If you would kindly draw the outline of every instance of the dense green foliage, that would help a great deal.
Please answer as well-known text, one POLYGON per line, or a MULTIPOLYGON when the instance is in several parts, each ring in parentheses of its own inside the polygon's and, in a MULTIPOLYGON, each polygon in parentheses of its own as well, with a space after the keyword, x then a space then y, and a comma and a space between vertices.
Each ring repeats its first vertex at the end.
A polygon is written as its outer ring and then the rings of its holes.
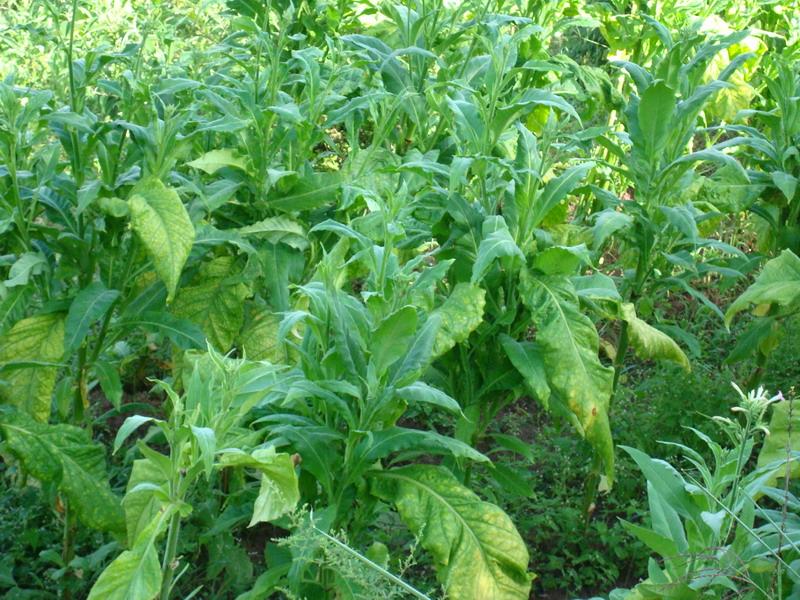
POLYGON ((465 1, 371 2, 11 0, 0 15, 0 480, 1 593, 7 598, 397 598, 508 599, 606 594, 610 598, 800 598, 800 567, 794 398, 800 288, 800 8, 791 2, 465 1))

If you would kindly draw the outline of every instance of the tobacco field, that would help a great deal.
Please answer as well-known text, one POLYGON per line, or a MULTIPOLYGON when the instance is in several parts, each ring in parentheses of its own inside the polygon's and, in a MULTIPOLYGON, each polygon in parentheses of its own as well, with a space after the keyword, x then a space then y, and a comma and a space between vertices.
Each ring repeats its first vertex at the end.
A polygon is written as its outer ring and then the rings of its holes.
POLYGON ((372 600, 564 600, 800 600, 800 406, 794 405, 800 374, 800 5, 794 0, 0 0, 0 599, 129 600, 372 600))

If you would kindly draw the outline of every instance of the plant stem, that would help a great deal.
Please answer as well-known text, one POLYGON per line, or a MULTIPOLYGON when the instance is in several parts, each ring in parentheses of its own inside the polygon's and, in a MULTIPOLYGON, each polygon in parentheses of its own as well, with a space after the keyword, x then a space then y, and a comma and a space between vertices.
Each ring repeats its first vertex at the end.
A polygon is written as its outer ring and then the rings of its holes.
POLYGON ((172 516, 169 525, 166 547, 163 559, 162 568, 162 583, 160 596, 161 600, 168 600, 170 595, 175 571, 177 546, 179 536, 180 524, 180 512, 176 511, 172 516))
MULTIPOLYGON (((71 508, 68 500, 64 497, 63 501, 64 509, 64 526, 62 542, 62 560, 65 567, 67 567, 74 557, 74 545, 77 528, 77 522, 74 512, 71 508)), ((72 592, 67 586, 62 589, 62 599, 69 600, 72 598, 72 592)))

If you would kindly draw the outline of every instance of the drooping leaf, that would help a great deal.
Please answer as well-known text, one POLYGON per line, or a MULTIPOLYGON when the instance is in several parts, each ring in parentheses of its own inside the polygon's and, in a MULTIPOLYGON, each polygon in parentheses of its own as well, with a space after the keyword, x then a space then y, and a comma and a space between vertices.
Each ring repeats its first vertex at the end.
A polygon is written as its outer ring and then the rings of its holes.
POLYGON ((166 312, 160 311, 146 311, 133 318, 125 319, 124 324, 128 326, 140 326, 147 330, 155 330, 167 336, 173 344, 182 349, 202 349, 206 347, 206 339, 203 331, 194 323, 186 319, 176 317, 166 312))
POLYGON ((526 384, 534 394, 536 398, 544 407, 548 409, 551 391, 547 381, 544 363, 541 351, 534 342, 520 342, 507 335, 500 336, 501 344, 511 362, 523 378, 526 384))
POLYGON ((521 279, 521 289, 524 302, 531 312, 534 325, 537 329, 536 340, 541 349, 550 388, 556 391, 575 415, 584 435, 603 461, 607 478, 613 481, 614 452, 607 411, 613 383, 613 369, 602 364, 598 358, 599 338, 592 321, 581 312, 575 290, 568 278, 560 276, 548 276, 534 277, 524 270, 521 279))
POLYGON ((478 462, 489 462, 488 458, 467 444, 456 439, 433 432, 394 426, 380 431, 373 432, 363 440, 356 448, 354 454, 352 471, 359 474, 377 461, 383 459, 396 452, 403 451, 415 451, 449 455, 478 462))
POLYGON ((373 473, 371 490, 375 495, 395 505, 401 517, 423 546, 433 557, 438 576, 450 597, 465 600, 522 600, 528 598, 531 580, 527 572, 528 552, 522 539, 508 516, 497 506, 484 501, 459 483, 451 473, 442 467, 423 465, 416 465, 373 473))
POLYGON ((476 284, 481 281, 495 259, 502 257, 516 256, 524 262, 524 256, 516 244, 508 229, 507 225, 502 216, 488 216, 482 224, 483 237, 478 248, 477 257, 472 270, 471 283, 476 284))
POLYGON ((21 462, 29 473, 41 481, 55 485, 64 496, 82 523, 99 530, 110 532, 121 537, 125 534, 123 514, 119 499, 113 494, 109 485, 103 446, 93 442, 88 432, 80 428, 64 424, 52 425, 38 422, 27 415, 18 411, 0 412, 0 428, 8 448, 21 462))
POLYGON ((249 527, 261 522, 272 521, 293 510, 300 499, 298 481, 294 464, 290 455, 285 453, 276 453, 275 448, 271 447, 264 449, 258 449, 249 454, 242 452, 226 452, 220 456, 219 463, 220 467, 239 466, 255 469, 261 473, 261 484, 258 496, 255 502, 253 515, 249 527))
POLYGON ((425 403, 440 407, 453 414, 459 413, 461 409, 457 401, 440 390, 430 386, 423 382, 419 381, 396 390, 396 395, 408 403, 413 404, 425 403))
POLYGON ((247 285, 237 280, 234 268, 235 256, 220 256, 205 265, 199 274, 189 285, 182 288, 175 299, 172 310, 176 316, 187 319, 200 326, 208 339, 216 349, 224 353, 231 347, 243 324, 244 314, 243 300, 252 293, 247 285))
POLYGON ((51 397, 55 383, 58 367, 47 365, 61 360, 64 352, 64 315, 59 313, 51 313, 27 318, 19 321, 0 338, 0 366, 9 366, 16 362, 29 362, 34 363, 17 369, 0 373, 0 378, 5 380, 5 384, 0 380, 0 402, 11 404, 40 421, 45 422, 49 418, 51 407, 51 397))
POLYGON ((800 301, 800 259, 792 251, 787 249, 782 252, 779 256, 767 262, 753 284, 731 304, 725 314, 725 321, 728 326, 736 314, 747 308, 752 304, 763 305, 767 308, 771 305, 776 305, 783 308, 796 306, 800 301))
POLYGON ((166 186, 158 179, 150 178, 139 182, 132 191, 129 201, 132 227, 142 241, 153 263, 157 273, 167 287, 168 293, 168 303, 174 297, 182 270, 191 250, 195 235, 195 231, 188 214, 176 191, 166 186))
POLYGON ((208 174, 214 174, 220 169, 226 167, 231 167, 246 171, 247 169, 247 163, 246 159, 237 155, 234 149, 226 148, 228 149, 220 149, 209 151, 196 159, 187 163, 187 166, 202 170, 208 174))
POLYGON ((307 248, 309 244, 305 228, 298 222, 286 216, 278 216, 276 217, 270 217, 248 226, 240 228, 238 231, 242 236, 251 236, 263 238, 274 244, 283 243, 299 250, 303 250, 307 248))
POLYGON ((80 291, 71 304, 65 321, 65 350, 69 352, 77 349, 81 344, 88 333, 91 326, 105 315, 119 296, 120 291, 108 289, 101 281, 95 281, 80 291))
POLYGON ((441 320, 441 324, 437 333, 433 351, 433 356, 440 356, 448 351, 457 344, 466 340, 469 336, 482 322, 485 303, 485 290, 475 285, 463 283, 459 283, 453 289, 449 297, 433 314, 438 315, 441 320))
POLYGON ((689 370, 690 364, 687 356, 674 340, 665 333, 653 327, 638 317, 632 303, 623 303, 620 308, 622 319, 628 323, 628 333, 631 346, 640 358, 659 360, 669 360, 677 363, 689 370))

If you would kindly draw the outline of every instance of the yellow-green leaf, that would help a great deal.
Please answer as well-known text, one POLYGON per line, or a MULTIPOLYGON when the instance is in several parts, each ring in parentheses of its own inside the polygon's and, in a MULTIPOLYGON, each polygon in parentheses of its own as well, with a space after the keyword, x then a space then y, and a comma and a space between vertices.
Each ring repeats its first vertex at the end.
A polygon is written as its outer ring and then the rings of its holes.
POLYGON ((670 360, 683 366, 686 370, 690 370, 690 364, 686 355, 674 340, 663 332, 653 327, 637 316, 633 303, 623 303, 621 307, 622 319, 628 323, 628 332, 630 343, 640 358, 659 360, 670 360))
POLYGON ((175 294, 182 270, 191 250, 195 236, 195 231, 188 214, 176 191, 166 186, 158 179, 149 178, 136 185, 129 200, 132 227, 142 241, 153 263, 157 273, 167 287, 168 293, 167 302, 171 301, 175 294))
POLYGON ((581 434, 585 436, 604 463, 606 476, 613 481, 614 454, 613 443, 607 414, 613 383, 613 369, 601 363, 598 356, 599 337, 592 321, 581 311, 574 287, 567 276, 545 276, 535 277, 523 270, 520 287, 524 302, 531 311, 533 322, 537 330, 536 341, 540 347, 550 388, 564 401, 577 419, 581 434))
POLYGON ((46 422, 49 418, 51 407, 51 397, 55 383, 58 367, 50 365, 61 360, 64 352, 64 316, 60 312, 26 318, 18 322, 0 338, 0 364, 8 368, 0 373, 0 402, 14 405, 39 421, 46 422), (15 363, 20 363, 20 368, 13 368, 15 363))
POLYGON ((447 300, 433 313, 441 318, 441 323, 436 336, 433 353, 435 357, 444 354, 457 344, 466 340, 469 336, 482 322, 485 303, 485 291, 477 285, 459 283, 454 288, 447 300))
POLYGON ((93 528, 114 533, 120 537, 124 536, 125 527, 120 500, 112 493, 108 480, 103 446, 94 442, 85 430, 66 424, 53 425, 37 422, 20 411, 0 413, 0 430, 10 451, 21 461, 28 473, 42 482, 54 485, 60 490, 81 522, 93 528))
POLYGON ((451 473, 442 467, 427 465, 413 465, 374 473, 371 478, 372 492, 379 497, 395 505, 402 519, 433 557, 438 576, 450 597, 462 600, 523 600, 528 598, 531 584, 531 577, 527 571, 529 556, 524 542, 506 513, 496 505, 483 501, 471 491, 460 484, 451 473))
POLYGON ((200 326, 208 339, 217 350, 224 352, 230 349, 243 324, 244 316, 243 302, 251 293, 249 287, 237 280, 237 273, 233 272, 235 257, 221 256, 206 264, 190 285, 181 289, 176 298, 172 310, 176 316, 190 320, 200 326))

